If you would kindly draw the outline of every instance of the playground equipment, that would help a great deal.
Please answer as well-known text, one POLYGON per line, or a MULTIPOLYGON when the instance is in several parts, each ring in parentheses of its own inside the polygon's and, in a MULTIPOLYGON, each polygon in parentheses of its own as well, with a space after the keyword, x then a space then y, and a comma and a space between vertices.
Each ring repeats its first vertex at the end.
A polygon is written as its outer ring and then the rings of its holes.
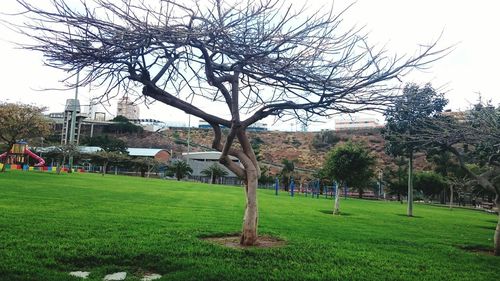
POLYGON ((28 164, 28 157, 30 157, 36 161, 35 167, 41 167, 45 165, 45 160, 31 151, 29 150, 27 142, 21 141, 13 145, 10 151, 0 154, 0 160, 7 158, 4 162, 6 164, 28 164))

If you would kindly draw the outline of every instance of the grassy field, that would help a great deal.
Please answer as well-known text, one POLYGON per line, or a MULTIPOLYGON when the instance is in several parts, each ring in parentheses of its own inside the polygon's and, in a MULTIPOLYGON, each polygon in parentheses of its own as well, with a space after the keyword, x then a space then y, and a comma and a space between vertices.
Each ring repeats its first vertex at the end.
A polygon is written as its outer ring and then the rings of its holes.
POLYGON ((198 238, 204 236, 239 232, 244 204, 244 194, 241 188, 120 176, 85 174, 58 175, 47 173, 9 171, 0 175, 0 280, 80 280, 67 275, 69 271, 91 271, 90 280, 102 280, 104 275, 118 271, 128 271, 127 280, 139 280, 143 272, 161 273, 164 280, 500 280, 500 257, 461 250, 461 246, 491 247, 496 217, 482 212, 420 205, 415 206, 415 218, 404 217, 406 206, 392 202, 378 202, 352 199, 342 200, 341 205, 345 215, 338 217, 331 216, 332 200, 299 197, 291 198, 283 193, 277 197, 271 191, 259 190, 260 216, 260 233, 279 237, 287 241, 287 246, 280 248, 239 250, 211 244, 198 238))

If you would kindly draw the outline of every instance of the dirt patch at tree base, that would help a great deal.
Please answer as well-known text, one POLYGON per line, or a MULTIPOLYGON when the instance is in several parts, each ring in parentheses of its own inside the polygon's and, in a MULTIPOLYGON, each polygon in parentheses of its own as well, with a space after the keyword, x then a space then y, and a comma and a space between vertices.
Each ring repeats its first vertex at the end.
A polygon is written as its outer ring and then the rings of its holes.
POLYGON ((224 246, 231 248, 241 249, 264 248, 273 248, 282 247, 286 245, 285 241, 279 239, 274 237, 268 236, 259 236, 256 244, 251 246, 245 246, 240 244, 240 236, 232 234, 227 236, 207 237, 202 237, 201 239, 212 243, 224 246))
POLYGON ((494 256, 494 252, 493 248, 488 248, 483 246, 469 245, 463 245, 461 246, 457 246, 461 249, 469 252, 483 254, 483 255, 487 255, 494 256))

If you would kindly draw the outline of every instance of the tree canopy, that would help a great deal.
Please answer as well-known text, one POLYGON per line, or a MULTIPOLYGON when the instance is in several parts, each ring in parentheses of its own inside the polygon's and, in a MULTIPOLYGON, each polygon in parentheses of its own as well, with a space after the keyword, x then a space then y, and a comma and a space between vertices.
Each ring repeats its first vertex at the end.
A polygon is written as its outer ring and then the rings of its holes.
POLYGON ((42 112, 45 111, 45 108, 26 104, 0 103, 0 140, 8 145, 9 149, 15 142, 22 140, 28 140, 32 138, 38 138, 47 136, 50 129, 50 122, 43 116, 42 112))
POLYGON ((423 143, 417 142, 418 138, 410 137, 416 134, 417 129, 416 127, 443 111, 444 108, 448 102, 443 93, 439 93, 428 83, 422 87, 416 84, 407 84, 403 90, 403 95, 395 100, 394 105, 388 107, 384 114, 386 118, 386 125, 383 131, 383 135, 386 140, 386 149, 389 154, 397 156, 408 156, 420 147, 423 143))
POLYGON ((337 181, 341 184, 346 184, 351 187, 364 188, 370 181, 374 174, 375 159, 369 152, 369 151, 360 144, 348 141, 348 142, 335 146, 327 155, 323 170, 324 175, 337 181))
POLYGON ((201 171, 201 175, 202 174, 207 177, 210 177, 212 185, 216 183, 216 179, 227 176, 229 174, 228 173, 223 167, 216 163, 213 163, 213 164, 206 168, 201 171))
POLYGON ((193 171, 189 164, 185 161, 181 160, 174 160, 168 167, 168 171, 169 171, 175 175, 176 179, 180 181, 182 179, 186 176, 190 175, 193 171))

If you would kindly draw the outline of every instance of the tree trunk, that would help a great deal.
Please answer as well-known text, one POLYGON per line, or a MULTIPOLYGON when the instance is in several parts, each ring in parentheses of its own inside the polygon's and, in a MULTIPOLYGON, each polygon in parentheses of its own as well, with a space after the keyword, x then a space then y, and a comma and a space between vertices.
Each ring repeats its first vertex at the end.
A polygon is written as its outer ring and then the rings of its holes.
POLYGON ((334 210, 333 214, 335 215, 339 215, 340 213, 340 209, 339 190, 341 185, 338 185, 335 191, 335 195, 334 210))
POLYGON ((256 171, 248 170, 248 168, 246 172, 247 178, 245 183, 246 203, 246 207, 243 221, 243 225, 241 237, 240 244, 247 246, 254 245, 257 241, 258 235, 257 231, 258 227, 258 216, 257 193, 258 177, 256 171))
POLYGON ((62 169, 64 165, 66 158, 66 157, 63 153, 63 158, 61 163, 58 163, 58 165, 56 169, 57 175, 60 175, 62 169))
POLYGON ((414 216, 413 215, 413 151, 411 151, 409 156, 408 171, 408 204, 407 215, 410 217, 414 216))
POLYGON ((496 205, 498 213, 498 220, 494 236, 494 255, 496 256, 500 256, 500 195, 498 194, 497 193, 496 200, 496 205))
POLYGON ((450 199, 449 208, 452 209, 453 207, 453 201, 454 197, 453 199, 454 196, 453 185, 450 185, 450 199))

